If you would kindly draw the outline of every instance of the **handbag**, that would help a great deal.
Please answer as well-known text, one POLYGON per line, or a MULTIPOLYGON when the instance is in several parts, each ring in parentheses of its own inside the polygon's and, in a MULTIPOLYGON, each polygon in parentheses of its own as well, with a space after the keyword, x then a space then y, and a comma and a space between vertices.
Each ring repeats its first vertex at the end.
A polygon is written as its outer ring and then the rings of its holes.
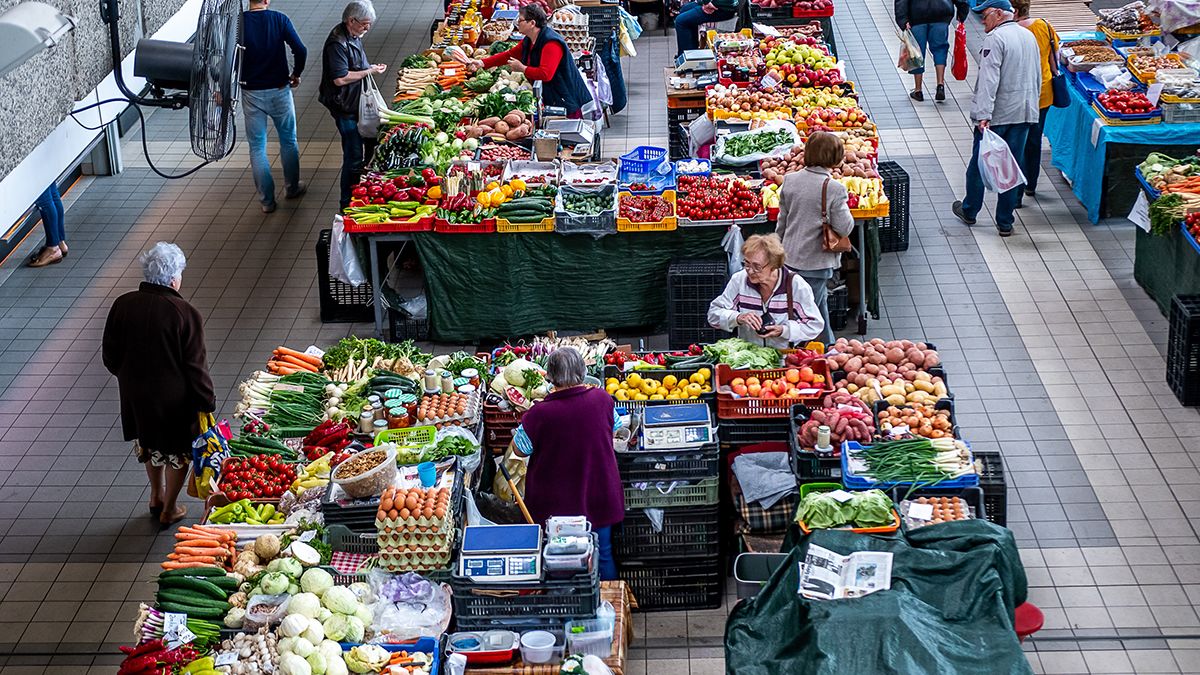
POLYGON ((362 81, 362 88, 358 103, 358 113, 357 122, 359 135, 366 139, 375 139, 378 133, 380 122, 381 96, 371 74, 366 76, 362 81))
POLYGON ((226 423, 218 424, 212 413, 203 412, 198 413, 200 434, 192 443, 193 459, 186 485, 188 495, 203 500, 210 495, 219 479, 222 464, 231 454, 227 441, 233 436, 226 423))
POLYGON ((1065 108, 1070 106, 1070 95, 1065 74, 1061 70, 1056 56, 1058 52, 1058 42, 1052 28, 1049 23, 1042 20, 1046 25, 1051 35, 1051 50, 1048 58, 1052 75, 1050 82, 1053 98, 1052 106, 1059 108, 1065 108))
POLYGON ((966 34, 965 23, 959 22, 955 30, 951 73, 955 79, 961 81, 966 79, 968 72, 967 39, 966 34))
POLYGON ((831 226, 828 218, 827 205, 827 188, 831 178, 826 176, 822 186, 821 216, 822 224, 822 241, 824 251, 840 253, 849 252, 852 248, 849 237, 838 234, 831 226))

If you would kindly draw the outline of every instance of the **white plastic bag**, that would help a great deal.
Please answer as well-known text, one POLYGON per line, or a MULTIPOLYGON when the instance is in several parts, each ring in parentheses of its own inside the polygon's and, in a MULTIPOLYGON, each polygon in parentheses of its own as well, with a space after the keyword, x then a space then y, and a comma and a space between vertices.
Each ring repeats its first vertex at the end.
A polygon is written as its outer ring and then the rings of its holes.
POLYGON ((697 157, 701 148, 714 140, 716 135, 716 127, 707 115, 700 115, 699 117, 685 125, 689 142, 689 157, 697 157))
POLYGON ((985 188, 993 192, 1002 193, 1025 184, 1026 180, 1016 159, 1004 139, 990 129, 985 129, 982 133, 979 152, 979 168, 985 188))
POLYGON ((351 238, 345 234, 342 216, 334 216, 329 251, 329 272, 335 279, 355 287, 365 284, 367 280, 351 238))
POLYGON ((387 103, 383 101, 372 76, 370 74, 362 80, 358 112, 358 133, 365 139, 373 139, 377 136, 380 124, 380 109, 388 109, 387 103))
POLYGON ((898 59, 897 64, 898 69, 908 72, 924 67, 924 57, 923 52, 910 30, 907 29, 902 32, 897 30, 896 34, 901 43, 901 48, 898 59))
POLYGON ((727 253, 728 259, 729 273, 731 276, 742 269, 742 261, 741 252, 744 242, 744 238, 741 230, 738 225, 733 225, 728 230, 722 241, 722 248, 727 253))
POLYGON ((766 120, 761 127, 748 131, 731 133, 718 138, 712 152, 712 160, 731 165, 745 165, 769 158, 785 156, 796 145, 802 143, 793 123, 781 120, 766 120), (756 152, 743 156, 728 156, 726 149, 729 139, 736 137, 742 137, 780 130, 787 131, 791 136, 791 142, 782 144, 767 152, 756 152))

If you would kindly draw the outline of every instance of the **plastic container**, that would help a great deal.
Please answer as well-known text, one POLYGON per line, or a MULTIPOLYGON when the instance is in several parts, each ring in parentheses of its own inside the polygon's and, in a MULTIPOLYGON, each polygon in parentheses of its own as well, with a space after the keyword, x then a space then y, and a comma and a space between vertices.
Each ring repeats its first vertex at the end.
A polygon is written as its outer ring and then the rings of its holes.
POLYGON ((331 475, 331 481, 350 497, 355 498, 361 498, 380 495, 385 489, 393 484, 397 475, 396 450, 392 447, 369 450, 359 453, 337 466, 331 475), (372 452, 385 452, 385 458, 369 470, 350 477, 344 477, 338 476, 357 456, 372 452))
POLYGON ((652 146, 639 146, 632 151, 620 157, 620 172, 624 174, 646 174, 655 171, 665 161, 670 162, 666 158, 667 153, 666 149, 652 146))
MULTIPOLYGON (((900 517, 894 505, 892 509, 893 522, 883 526, 871 527, 850 527, 844 526, 830 529, 846 530, 860 534, 887 534, 896 532, 900 527, 900 517)), ((813 493, 833 491, 843 489, 841 485, 830 483, 809 483, 800 486, 801 502, 806 495, 813 493)), ((807 534, 818 528, 809 528, 803 520, 798 520, 797 524, 803 534, 807 534)))
POLYGON ((701 480, 718 476, 719 445, 714 443, 695 450, 680 450, 664 452, 618 452, 617 457, 618 468, 622 482, 628 484, 644 482, 687 481, 701 480))
POLYGON ((427 488, 432 488, 436 482, 437 476, 437 472, 436 467, 433 462, 426 461, 417 465, 418 474, 422 487, 427 488))
POLYGON ((543 554, 543 568, 546 575, 551 578, 565 578, 587 573, 591 570, 594 558, 592 549, 590 547, 587 551, 582 553, 557 555, 543 554))
POLYGON ((556 640, 554 635, 546 631, 531 631, 520 636, 520 648, 522 661, 529 664, 542 664, 550 662, 554 655, 556 640))
MULTIPOLYGON (((413 642, 397 643, 383 643, 376 645, 390 652, 406 651, 411 653, 420 652, 430 656, 429 675, 441 675, 441 646, 438 638, 428 637, 422 637, 413 642)), ((340 642, 344 653, 360 643, 352 643, 340 642)))
POLYGON ((817 403, 827 394, 833 392, 832 383, 826 360, 817 360, 810 366, 815 374, 823 376, 825 382, 811 387, 817 389, 816 393, 795 398, 782 398, 764 399, 749 397, 736 397, 731 393, 721 391, 723 387, 736 378, 756 377, 762 380, 777 378, 786 374, 788 368, 780 368, 765 370, 748 370, 733 369, 725 364, 719 364, 716 369, 715 388, 717 392, 718 419, 764 418, 787 417, 794 403, 817 403))
POLYGON ((741 553, 735 559, 733 573, 739 599, 746 599, 755 596, 774 573, 788 558, 788 554, 782 553, 741 553))
POLYGON ((627 486, 624 490, 626 508, 664 508, 682 506, 707 506, 717 504, 719 495, 719 478, 711 478, 688 485, 681 485, 674 483, 647 484, 645 488, 627 486))
MULTIPOLYGON (((844 441, 842 449, 842 477, 843 485, 848 489, 860 490, 867 489, 885 489, 902 485, 911 485, 911 482, 879 482, 855 475, 851 469, 852 455, 865 446, 853 441, 844 441)), ((932 487, 945 488, 954 488, 975 487, 979 485, 980 477, 978 473, 969 473, 950 480, 944 480, 932 487)), ((970 453, 970 446, 968 442, 967 447, 970 453)))
MULTIPOLYGON (((676 192, 672 189, 666 189, 659 196, 671 205, 671 214, 656 222, 637 222, 617 215, 616 226, 618 232, 670 231, 674 231, 677 227, 678 221, 674 214, 676 199, 676 192)), ((618 215, 619 211, 620 200, 627 197, 651 195, 647 192, 621 192, 618 196, 618 215)))
POLYGON ((680 559, 661 561, 618 561, 620 578, 626 582, 637 599, 639 609, 643 611, 661 611, 717 608, 721 605, 725 583, 725 568, 719 555, 715 554, 709 557, 680 559))
POLYGON ((592 655, 605 660, 612 655, 614 622, 608 619, 590 619, 588 620, 574 620, 566 622, 564 629, 566 640, 567 653, 585 656, 592 655))
POLYGON ((915 523, 908 517, 908 508, 910 503, 923 497, 946 497, 960 499, 966 506, 967 519, 988 519, 983 489, 977 488, 942 489, 934 487, 915 490, 910 494, 908 488, 893 488, 891 492, 893 500, 898 505, 900 514, 906 529, 912 529, 933 523, 915 523))
POLYGON ((470 665, 495 665, 509 663, 514 659, 519 648, 519 634, 509 631, 495 630, 480 632, 458 632, 449 635, 447 641, 447 654, 461 653, 470 665))
POLYGON ((720 538, 721 524, 718 505, 706 507, 669 508, 663 510, 660 530, 655 529, 652 522, 642 509, 627 510, 623 521, 613 532, 613 555, 620 560, 678 559, 694 556, 707 556, 720 549, 720 538))

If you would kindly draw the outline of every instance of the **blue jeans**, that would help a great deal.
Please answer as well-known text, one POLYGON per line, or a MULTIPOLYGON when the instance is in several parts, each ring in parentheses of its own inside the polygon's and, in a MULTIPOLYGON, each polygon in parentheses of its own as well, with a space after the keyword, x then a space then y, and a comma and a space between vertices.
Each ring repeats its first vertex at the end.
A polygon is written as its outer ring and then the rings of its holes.
POLYGON ((617 579, 617 570, 613 554, 611 532, 611 526, 607 526, 602 528, 595 528, 595 532, 597 536, 599 549, 598 553, 599 575, 601 580, 613 580, 617 579))
POLYGON ((681 55, 684 51, 699 49, 699 29, 702 24, 723 21, 736 17, 738 13, 734 10, 722 9, 718 8, 710 14, 704 11, 700 2, 689 2, 681 7, 679 13, 674 22, 678 51, 681 55))
POLYGON ((341 143, 343 154, 340 185, 340 206, 344 209, 349 205, 353 188, 360 180, 363 169, 373 153, 376 143, 375 139, 365 139, 359 134, 356 119, 345 117, 335 117, 335 121, 341 137, 341 143))
MULTIPOLYGON (((921 51, 923 57, 927 48, 936 65, 946 66, 950 47, 949 38, 949 31, 950 23, 943 24, 939 23, 912 25, 910 29, 921 51)), ((926 68, 922 67, 908 72, 912 75, 924 74, 926 68)))
MULTIPOLYGON (((982 135, 977 126, 974 131, 974 138, 972 156, 966 172, 967 193, 962 202, 962 209, 966 217, 973 220, 982 208, 985 189, 979 168, 979 152, 982 135)), ((1024 156, 1026 140, 1033 124, 1021 123, 1006 125, 991 125, 990 129, 1004 139, 1014 157, 1019 159, 1024 156)), ((995 218, 997 230, 1011 231, 1015 220, 1014 211, 1019 201, 1023 186, 1019 186, 998 195, 995 218)))
POLYGON ((275 188, 266 151, 268 127, 268 119, 272 120, 279 139, 281 160, 287 193, 292 195, 299 188, 299 153, 296 130, 296 117, 291 89, 286 86, 278 89, 264 90, 242 90, 242 100, 244 107, 246 140, 249 147, 252 172, 263 205, 275 204, 275 188))
POLYGON ((49 186, 37 199, 35 203, 40 213, 46 239, 46 246, 54 247, 65 241, 65 212, 57 184, 52 182, 49 186))
POLYGON ((1040 163, 1042 151, 1042 140, 1044 127, 1049 107, 1040 110, 1038 123, 1030 129, 1024 147, 1021 164, 1026 181, 1025 190, 1032 191, 1036 190, 1041 168, 1040 163))

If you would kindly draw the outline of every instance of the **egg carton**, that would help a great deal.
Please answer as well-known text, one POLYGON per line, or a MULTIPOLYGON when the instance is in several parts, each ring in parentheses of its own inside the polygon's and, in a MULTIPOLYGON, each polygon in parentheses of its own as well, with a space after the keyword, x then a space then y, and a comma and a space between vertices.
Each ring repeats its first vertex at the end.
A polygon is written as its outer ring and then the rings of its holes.
POLYGON ((393 530, 404 528, 413 528, 408 532, 444 532, 452 529, 452 509, 447 506, 447 513, 440 519, 420 517, 411 517, 406 519, 376 518, 376 529, 382 532, 385 528, 389 527, 393 530))
POLYGON ((435 569, 449 565, 452 554, 448 548, 440 552, 381 552, 377 557, 378 566, 391 572, 404 571, 414 571, 435 569))
MULTIPOLYGON (((460 415, 447 416, 443 417, 435 417, 422 420, 417 420, 422 426, 435 425, 442 425, 455 424, 461 426, 472 426, 478 423, 482 407, 480 393, 477 391, 468 396, 468 401, 464 413, 460 415)), ((418 408, 420 403, 418 400, 418 408)))
POLYGON ((388 534, 380 533, 376 540, 381 550, 390 549, 398 549, 405 546, 416 547, 422 550, 440 550, 448 547, 453 532, 447 531, 435 533, 394 533, 388 534))

